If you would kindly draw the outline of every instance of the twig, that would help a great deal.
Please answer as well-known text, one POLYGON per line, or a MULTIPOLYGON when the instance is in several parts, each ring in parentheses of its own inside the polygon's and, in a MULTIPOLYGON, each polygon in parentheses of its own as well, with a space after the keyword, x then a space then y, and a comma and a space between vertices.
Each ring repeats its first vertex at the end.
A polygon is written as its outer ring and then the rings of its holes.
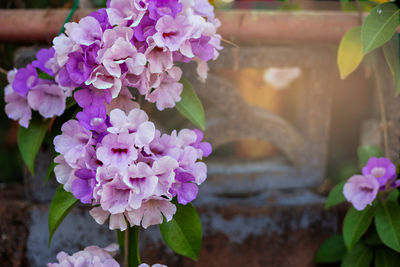
POLYGON ((385 156, 390 159, 389 150, 389 145, 388 128, 389 122, 388 124, 383 94, 382 83, 381 77, 378 73, 378 65, 377 67, 378 61, 377 57, 376 52, 372 54, 373 60, 372 65, 375 79, 376 83, 376 90, 377 94, 381 120, 381 126, 383 134, 384 147, 385 151, 385 156))
POLYGON ((355 3, 358 11, 360 23, 361 26, 363 23, 363 13, 360 2, 358 1, 360 0, 355 0, 355 3))
POLYGON ((8 71, 7 71, 4 69, 0 67, 0 73, 7 75, 8 75, 8 71))
POLYGON ((128 267, 129 251, 129 228, 125 230, 124 235, 125 235, 124 242, 124 266, 128 267))
POLYGON ((239 45, 236 44, 228 40, 224 39, 221 36, 221 41, 226 43, 232 46, 233 46, 233 58, 234 62, 233 69, 234 71, 238 71, 239 67, 239 61, 240 49, 239 45))

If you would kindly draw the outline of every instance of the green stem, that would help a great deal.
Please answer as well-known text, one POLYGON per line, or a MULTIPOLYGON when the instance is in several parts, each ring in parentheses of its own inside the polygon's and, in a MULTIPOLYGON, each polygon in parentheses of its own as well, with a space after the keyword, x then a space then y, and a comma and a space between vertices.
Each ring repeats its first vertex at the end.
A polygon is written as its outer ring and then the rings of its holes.
POLYGON ((63 33, 65 29, 64 26, 64 25, 70 21, 73 15, 78 7, 79 3, 79 0, 74 0, 74 3, 69 14, 66 19, 58 34, 59 35, 63 33))
POLYGON ((128 266, 126 267, 136 267, 140 265, 141 264, 139 248, 139 241, 140 227, 138 226, 134 226, 130 228, 129 229, 129 242, 128 249, 124 248, 126 249, 124 250, 129 252, 128 259, 128 266))

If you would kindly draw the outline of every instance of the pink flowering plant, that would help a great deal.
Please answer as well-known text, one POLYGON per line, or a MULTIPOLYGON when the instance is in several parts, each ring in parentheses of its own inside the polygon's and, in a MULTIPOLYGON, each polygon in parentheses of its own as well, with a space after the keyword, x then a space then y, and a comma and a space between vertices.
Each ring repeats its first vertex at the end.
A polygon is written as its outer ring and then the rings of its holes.
POLYGON ((369 266, 374 260, 374 266, 400 266, 400 216, 399 193, 400 181, 395 166, 389 158, 385 157, 379 148, 372 146, 359 147, 359 156, 362 167, 360 174, 356 174, 336 186, 331 192, 326 201, 326 209, 346 201, 350 203, 352 207, 348 210, 343 222, 343 233, 332 237, 325 241, 317 253, 315 260, 321 263, 331 263, 341 261, 341 266, 369 266))
MULTIPOLYGON (((5 89, 6 112, 8 117, 19 122, 18 142, 21 153, 29 170, 33 174, 35 157, 45 137, 53 141, 55 153, 54 163, 50 167, 60 185, 50 206, 49 215, 49 243, 58 226, 76 203, 80 202, 91 207, 90 214, 97 223, 107 225, 109 229, 118 231, 119 244, 127 266, 137 266, 141 263, 138 251, 139 228, 159 225, 164 241, 177 253, 197 260, 201 244, 201 225, 196 211, 190 203, 196 198, 200 186, 207 178, 207 166, 202 160, 211 154, 211 145, 203 140, 205 118, 202 105, 191 85, 182 75, 182 70, 176 63, 196 62, 198 78, 205 81, 208 72, 207 61, 218 59, 221 37, 216 33, 220 23, 207 0, 109 0, 106 7, 96 11, 76 22, 65 23, 65 32, 54 38, 52 47, 38 51, 35 61, 23 68, 10 71, 8 75, 9 84, 5 89), (144 101, 153 103, 159 111, 174 107, 200 129, 183 129, 162 134, 139 104, 144 101)), ((59 253, 59 262, 72 262, 74 258, 91 261, 89 250, 74 257, 59 253)), ((108 258, 96 256, 102 262, 108 258)))

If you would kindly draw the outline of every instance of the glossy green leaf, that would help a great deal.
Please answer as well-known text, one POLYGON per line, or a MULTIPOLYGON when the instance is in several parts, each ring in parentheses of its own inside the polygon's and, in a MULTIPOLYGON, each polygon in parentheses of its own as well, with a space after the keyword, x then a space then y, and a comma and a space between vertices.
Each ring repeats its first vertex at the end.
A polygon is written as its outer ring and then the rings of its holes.
POLYGON ((176 108, 180 113, 191 121, 191 122, 202 130, 205 130, 206 125, 205 124, 205 118, 204 109, 201 102, 191 84, 188 80, 182 77, 180 81, 183 85, 183 90, 181 94, 181 101, 176 104, 176 108))
POLYGON ((400 93, 400 78, 399 57, 399 35, 395 33, 391 40, 384 45, 383 46, 383 50, 386 61, 392 74, 396 91, 397 94, 400 93))
POLYGON ((57 190, 53 198, 49 208, 48 222, 49 232, 49 238, 48 243, 50 247, 51 240, 56 230, 64 219, 72 209, 76 205, 78 201, 73 195, 73 194, 64 190, 62 185, 60 185, 57 190))
POLYGON ((380 238, 385 245, 399 252, 400 252, 400 207, 398 203, 391 201, 386 201, 388 202, 380 203, 378 206, 375 218, 376 229, 380 238))
POLYGON ((379 47, 391 39, 395 31, 399 24, 399 18, 400 10, 395 3, 384 3, 375 7, 366 18, 362 26, 362 39, 364 55, 379 47))
POLYGON ((361 242, 358 242, 354 247, 352 251, 346 253, 341 264, 341 267, 366 267, 370 266, 371 263, 373 258, 373 249, 365 245, 361 242))
POLYGON ((343 224, 343 235, 345 244, 348 250, 352 250, 353 246, 359 241, 362 236, 368 229, 372 221, 374 214, 374 207, 368 205, 364 210, 359 211, 352 207, 350 208, 345 217, 343 224))
POLYGON ((382 248, 378 248, 375 252, 375 259, 374 261, 375 267, 393 267, 400 266, 400 254, 388 248, 386 248, 380 247, 382 248))
POLYGON ((46 73, 41 71, 42 70, 37 69, 38 74, 38 78, 46 80, 51 80, 55 79, 53 77, 46 73))
POLYGON ((346 249, 342 235, 334 235, 328 239, 324 241, 324 242, 319 249, 314 259, 316 263, 332 263, 340 261, 344 256, 346 252, 346 249))
POLYGON ((361 166, 365 166, 370 157, 383 157, 384 155, 383 151, 377 146, 369 145, 365 145, 359 147, 357 152, 360 165, 361 166))
POLYGON ((349 75, 356 69, 361 62, 363 58, 363 50, 361 38, 361 27, 356 27, 351 29, 345 34, 340 43, 338 50, 338 55, 337 62, 339 69, 341 79, 345 79, 349 75))
POLYGON ((34 175, 34 167, 35 159, 43 141, 48 127, 48 120, 44 121, 40 120, 32 120, 29 125, 29 128, 25 128, 20 126, 18 130, 18 146, 23 159, 28 168, 32 175, 34 175))
POLYGON ((325 204, 325 208, 327 209, 331 207, 346 201, 346 200, 343 194, 343 187, 346 182, 347 181, 342 181, 342 182, 336 185, 330 192, 328 196, 325 204))
POLYGON ((160 230, 163 238, 166 244, 174 251, 179 254, 190 258, 196 260, 198 259, 198 255, 200 251, 202 243, 202 228, 200 220, 197 212, 195 208, 190 204, 185 205, 177 204, 177 210, 172 220, 168 222, 164 221, 160 226, 160 230))

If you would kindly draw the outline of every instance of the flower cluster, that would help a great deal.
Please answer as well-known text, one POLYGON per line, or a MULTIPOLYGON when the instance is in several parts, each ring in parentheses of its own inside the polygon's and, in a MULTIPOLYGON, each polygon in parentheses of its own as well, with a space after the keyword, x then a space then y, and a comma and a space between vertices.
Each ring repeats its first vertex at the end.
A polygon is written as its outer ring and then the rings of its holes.
POLYGON ((50 118, 54 116, 60 116, 64 112, 66 105, 66 98, 71 95, 71 89, 59 86, 57 83, 52 80, 40 78, 36 67, 51 73, 53 72, 51 70, 46 68, 44 63, 54 53, 54 49, 41 49, 37 55, 38 59, 25 67, 18 70, 13 70, 8 73, 8 80, 9 84, 5 89, 5 102, 7 103, 5 109, 8 117, 14 120, 19 120, 20 125, 27 128, 32 115, 32 110, 38 111, 40 115, 46 118, 50 118))
POLYGON ((119 109, 113 109, 104 121, 94 130, 89 130, 75 120, 67 121, 62 127, 62 134, 54 139, 55 150, 61 154, 54 159, 57 164, 55 171, 57 181, 64 185, 64 189, 71 192, 83 203, 88 203, 96 206, 89 212, 98 223, 102 224, 110 217, 109 229, 118 229, 125 230, 127 226, 126 219, 131 226, 140 225, 146 228, 150 225, 163 223, 163 214, 167 220, 171 219, 176 210, 175 206, 171 201, 176 195, 178 203, 187 204, 196 198, 198 187, 206 178, 206 165, 198 160, 208 156, 211 152, 211 144, 202 141, 203 136, 201 131, 184 129, 179 132, 173 131, 171 135, 161 134, 149 120, 147 115, 142 109, 134 108, 127 114, 119 109))
POLYGON ((371 205, 379 191, 387 191, 400 186, 400 180, 396 180, 396 166, 387 158, 382 157, 382 158, 371 157, 368 161, 365 167, 362 168, 362 175, 355 175, 349 178, 349 179, 344 186, 343 193, 346 199, 353 204, 354 208, 358 210, 363 210, 367 205, 371 205))
POLYGON ((48 267, 101 267, 120 267, 117 261, 113 259, 112 254, 117 251, 118 245, 113 244, 103 249, 96 246, 91 246, 87 247, 83 250, 75 253, 71 256, 64 252, 59 252, 57 256, 58 263, 48 263, 48 267))
MULTIPOLYGON (((20 122, 21 126, 28 127, 32 109, 37 111, 45 118, 62 115, 65 108, 65 101, 75 88, 83 88, 94 98, 91 103, 84 103, 80 120, 86 121, 96 115, 105 116, 105 109, 99 110, 93 106, 106 104, 116 107, 122 108, 133 98, 127 87, 136 88, 139 94, 143 95, 148 102, 155 103, 159 110, 173 107, 179 101, 183 86, 179 81, 183 71, 174 63, 194 61, 198 63, 198 74, 201 79, 205 79, 208 71, 207 61, 217 59, 221 37, 215 32, 221 23, 215 18, 212 6, 205 0, 109 0, 106 8, 98 10, 83 18, 78 23, 72 22, 65 25, 65 33, 53 39, 53 48, 40 50, 37 55, 37 60, 25 67, 10 73, 9 78, 10 85, 7 89, 6 100, 8 104, 6 110, 9 117, 20 122), (37 73, 49 75, 55 79, 40 79, 37 73)), ((81 95, 74 96, 77 101, 81 95)))

